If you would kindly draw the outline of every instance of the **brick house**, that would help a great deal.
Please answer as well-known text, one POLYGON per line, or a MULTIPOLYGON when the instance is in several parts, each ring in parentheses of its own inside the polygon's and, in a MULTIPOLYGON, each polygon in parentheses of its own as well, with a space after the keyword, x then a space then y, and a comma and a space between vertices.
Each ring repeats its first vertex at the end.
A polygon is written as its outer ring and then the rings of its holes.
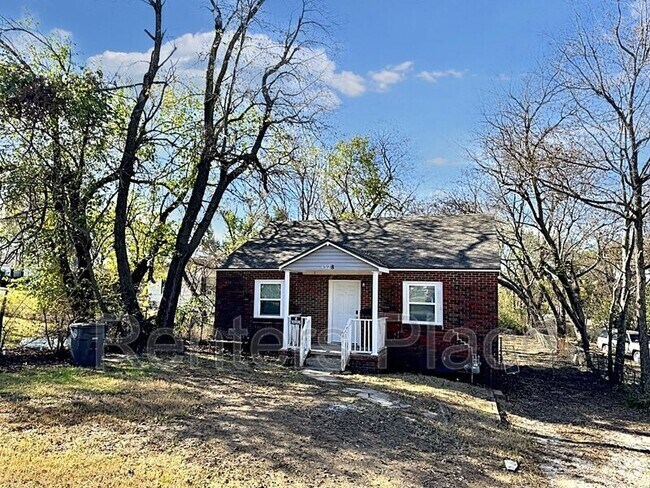
POLYGON ((500 258, 493 217, 473 214, 457 216, 388 218, 348 221, 296 221, 273 224, 228 257, 217 271, 216 298, 216 329, 227 335, 238 329, 249 338, 253 349, 277 350, 301 366, 309 356, 324 354, 341 356, 341 369, 373 372, 384 370, 438 371, 459 370, 475 374, 488 374, 496 356, 497 292, 500 258))

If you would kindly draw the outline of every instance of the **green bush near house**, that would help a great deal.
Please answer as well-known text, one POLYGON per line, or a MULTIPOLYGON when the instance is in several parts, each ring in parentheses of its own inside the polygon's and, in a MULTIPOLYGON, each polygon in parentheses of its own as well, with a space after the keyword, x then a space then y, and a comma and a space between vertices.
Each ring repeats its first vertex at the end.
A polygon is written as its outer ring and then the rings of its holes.
POLYGON ((525 327, 520 319, 510 312, 501 312, 500 310, 499 314, 498 325, 499 331, 504 332, 510 331, 519 334, 523 334, 525 331, 525 327))

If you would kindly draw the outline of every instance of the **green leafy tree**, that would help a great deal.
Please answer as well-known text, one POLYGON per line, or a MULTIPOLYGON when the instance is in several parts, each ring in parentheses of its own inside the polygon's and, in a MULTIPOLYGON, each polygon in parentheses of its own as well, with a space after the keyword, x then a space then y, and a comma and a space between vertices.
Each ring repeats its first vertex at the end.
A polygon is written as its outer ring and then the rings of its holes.
POLYGON ((107 197, 108 186, 115 178, 111 163, 111 149, 120 132, 120 105, 112 103, 112 94, 105 90, 101 74, 87 70, 75 63, 72 45, 69 40, 55 35, 47 36, 39 34, 30 24, 7 21, 0 31, 0 140, 4 150, 0 155, 0 199, 3 211, 2 245, 9 250, 21 249, 35 267, 41 262, 54 262, 74 316, 79 318, 90 317, 96 308, 105 309, 94 271, 93 229, 102 218, 102 206, 107 197))
POLYGON ((327 216, 334 219, 357 218, 368 218, 403 214, 412 203, 416 186, 407 183, 406 176, 410 169, 407 159, 406 142, 397 140, 389 134, 381 134, 372 138, 357 136, 347 141, 339 141, 329 155, 324 182, 324 197, 327 216))
MULTIPOLYGON (((114 247, 114 228, 120 208, 116 206, 115 192, 119 189, 122 161, 134 107, 138 102, 139 84, 120 86, 77 61, 70 40, 56 35, 42 35, 31 22, 15 22, 6 20, 0 30, 0 143, 3 150, 0 154, 0 255, 19 255, 32 271, 55 273, 62 284, 74 319, 92 318, 99 312, 128 311, 117 280, 119 264, 114 247)), ((174 212, 183 204, 194 167, 187 164, 187 155, 200 140, 188 119, 195 116, 196 106, 184 91, 167 90, 165 83, 147 87, 148 96, 156 101, 146 104, 141 116, 148 124, 138 124, 136 152, 138 179, 129 179, 131 188, 124 215, 124 242, 130 263, 130 281, 138 293, 144 290, 143 282, 153 276, 155 262, 164 266, 175 234, 174 212)))

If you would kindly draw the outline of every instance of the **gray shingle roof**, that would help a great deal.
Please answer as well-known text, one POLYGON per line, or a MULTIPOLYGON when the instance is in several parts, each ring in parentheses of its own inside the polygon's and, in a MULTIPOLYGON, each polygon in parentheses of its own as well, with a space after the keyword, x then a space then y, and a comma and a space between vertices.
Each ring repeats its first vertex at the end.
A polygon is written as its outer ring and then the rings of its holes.
POLYGON ((240 269, 276 269, 281 265, 324 242, 329 241, 389 269, 498 269, 500 265, 499 250, 493 217, 485 214, 472 214, 453 216, 385 218, 358 220, 332 221, 293 221, 271 224, 264 229, 258 238, 250 240, 229 256, 220 267, 240 269))

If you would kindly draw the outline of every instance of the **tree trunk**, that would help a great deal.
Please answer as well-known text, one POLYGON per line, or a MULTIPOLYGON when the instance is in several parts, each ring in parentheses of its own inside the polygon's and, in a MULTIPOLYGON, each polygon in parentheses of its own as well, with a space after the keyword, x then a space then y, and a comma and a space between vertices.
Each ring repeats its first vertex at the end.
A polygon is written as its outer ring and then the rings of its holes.
POLYGON ((564 338, 566 335, 567 330, 566 325, 566 311, 561 307, 559 308, 560 316, 558 320, 557 329, 558 338, 559 337, 564 338))
POLYGON ((641 391, 646 394, 650 389, 650 351, 648 347, 647 320, 646 287, 646 276, 644 250, 644 216, 642 195, 641 194, 642 188, 638 188, 635 197, 635 219, 634 226, 635 230, 634 235, 635 258, 634 262, 636 282, 635 299, 635 316, 639 334, 640 353, 641 365, 641 391))
POLYGON ((175 255, 172 259, 169 266, 166 280, 164 286, 160 304, 156 320, 156 327, 164 327, 173 328, 176 313, 182 285, 182 277, 185 265, 181 256, 175 255))
POLYGON ((613 329, 617 329, 617 343, 613 360, 613 369, 610 373, 609 378, 614 383, 619 384, 624 381, 625 353, 625 342, 631 293, 630 287, 632 286, 632 258, 635 254, 635 245, 632 238, 634 234, 634 224, 630 220, 626 220, 626 226, 621 250, 622 258, 622 274, 620 278, 621 281, 615 287, 614 300, 618 302, 612 306, 617 308, 617 313, 613 321, 613 326, 608 341, 608 352, 610 359, 612 355, 613 335, 613 329))
MULTIPOLYGON (((627 322, 626 311, 623 311, 618 315, 616 324, 617 328, 617 343, 615 353, 612 380, 615 383, 619 384, 623 382, 624 378, 625 356, 625 342, 627 326, 627 322)), ((610 350, 611 352, 612 340, 612 335, 610 335, 609 344, 610 350)))
POLYGON ((160 53, 164 34, 162 30, 162 0, 157 0, 150 3, 155 13, 155 33, 152 37, 154 43, 149 62, 148 69, 143 78, 143 82, 129 120, 124 148, 118 172, 118 189, 115 212, 114 233, 114 245, 118 275, 119 287, 124 309, 128 314, 133 315, 144 327, 144 318, 137 299, 137 293, 132 279, 126 241, 126 227, 129 195, 138 151, 142 144, 143 134, 144 129, 141 125, 141 120, 160 66, 160 53))
POLYGON ((3 288, 2 293, 2 299, 0 302, 0 352, 4 347, 4 343, 6 336, 4 329, 4 317, 6 305, 8 290, 3 288))
MULTIPOLYGON (((201 164, 195 186, 192 191, 189 203, 177 236, 174 255, 170 263, 156 320, 156 327, 173 328, 177 308, 182 286, 185 267, 198 247, 210 224, 228 186, 239 175, 239 171, 229 174, 222 170, 219 181, 215 188, 205 213, 198 224, 196 223, 197 217, 202 206, 203 198, 207 185, 207 172, 201 171, 201 164)), ((207 154, 203 159, 206 164, 209 160, 207 154)))
POLYGON ((78 301, 83 304, 84 318, 89 319, 94 315, 92 303, 94 300, 93 286, 92 263, 89 258, 88 248, 90 244, 87 239, 79 232, 75 232, 72 237, 75 254, 76 267, 75 271, 76 279, 76 288, 78 291, 78 301))
POLYGON ((57 217, 54 223, 54 234, 52 245, 59 272, 61 277, 67 300, 71 309, 74 320, 87 320, 91 315, 92 289, 83 287, 79 280, 87 277, 88 265, 83 254, 75 269, 71 266, 69 256, 70 251, 69 244, 72 240, 76 259, 79 260, 79 253, 84 254, 80 244, 67 231, 68 226, 63 217, 66 211, 64 203, 64 197, 59 191, 52 195, 54 207, 57 213, 57 217))
POLYGON ((569 316, 575 328, 577 338, 584 353, 586 365, 590 369, 594 369, 590 351, 590 342, 587 328, 585 315, 579 290, 571 282, 564 272, 560 272, 557 276, 559 284, 551 278, 551 283, 556 295, 562 306, 569 316))

